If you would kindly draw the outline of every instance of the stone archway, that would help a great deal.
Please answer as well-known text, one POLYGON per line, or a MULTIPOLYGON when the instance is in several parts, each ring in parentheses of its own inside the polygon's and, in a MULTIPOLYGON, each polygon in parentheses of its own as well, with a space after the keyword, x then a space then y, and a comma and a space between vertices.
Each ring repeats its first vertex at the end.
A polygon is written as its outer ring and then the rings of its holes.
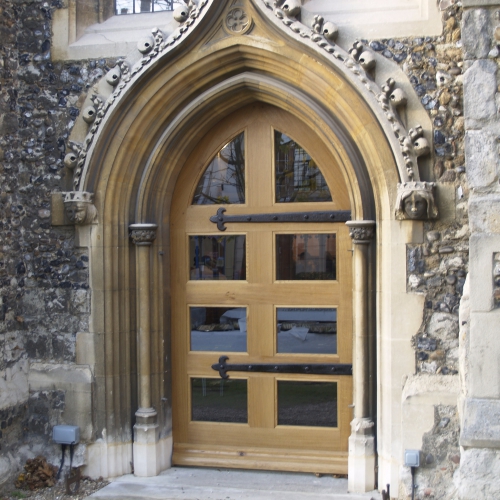
MULTIPOLYGON (((171 449, 169 359, 170 318, 169 221, 171 196, 179 173, 190 150, 212 125, 243 105, 258 101, 285 109, 316 130, 341 168, 348 186, 354 221, 376 221, 378 251, 365 244, 373 234, 360 224, 353 231, 356 256, 355 314, 360 372, 355 378, 357 418, 353 427, 352 458, 357 460, 358 475, 352 474, 351 490, 369 489, 374 484, 374 463, 373 424, 376 417, 376 349, 390 366, 393 360, 391 350, 382 348, 383 336, 375 344, 375 332, 385 330, 388 341, 393 337, 390 309, 398 306, 401 283, 396 288, 389 269, 403 265, 399 251, 409 236, 392 218, 397 182, 405 180, 408 164, 391 127, 373 101, 373 93, 362 94, 350 77, 296 40, 290 41, 254 10, 260 28, 272 42, 267 45, 253 38, 227 36, 214 41, 210 23, 219 17, 221 8, 213 8, 211 17, 200 21, 198 36, 189 40, 168 59, 164 58, 147 68, 117 101, 102 122, 80 174, 79 189, 94 193, 99 223, 79 228, 80 241, 91 248, 92 325, 89 345, 95 360, 95 429, 99 440, 90 447, 90 468, 100 475, 115 476, 129 472, 134 454, 136 474, 152 475, 169 466, 171 449), (129 241, 129 225, 132 230, 136 248, 129 241), (290 42, 283 47, 276 43, 278 39, 290 42), (132 452, 134 422, 137 433, 132 452), (142 351, 138 362, 136 350, 142 351)), ((387 430, 386 442, 380 445, 390 467, 391 430, 387 430)), ((388 405, 385 390, 378 395, 380 406, 388 405)), ((394 381, 386 378, 383 383, 390 388, 394 381)))

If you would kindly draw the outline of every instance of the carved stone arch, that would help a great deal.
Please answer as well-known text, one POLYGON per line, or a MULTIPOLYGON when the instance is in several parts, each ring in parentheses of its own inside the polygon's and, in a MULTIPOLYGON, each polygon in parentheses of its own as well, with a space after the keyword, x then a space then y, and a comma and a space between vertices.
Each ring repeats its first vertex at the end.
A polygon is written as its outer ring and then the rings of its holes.
MULTIPOLYGON (((405 285, 391 276, 392 256, 404 247, 406 232, 394 224, 392 211, 402 170, 398 167, 398 149, 374 106, 345 73, 302 50, 298 41, 281 48, 275 43, 265 44, 248 36, 224 38, 206 46, 210 26, 204 26, 201 19, 198 37, 188 39, 185 48, 146 67, 120 97, 110 105, 100 124, 87 154, 79 189, 95 193, 95 202, 99 215, 99 224, 78 228, 80 240, 90 247, 91 263, 92 311, 88 358, 78 362, 95 365, 96 385, 96 443, 90 447, 90 473, 111 477, 129 472, 133 454, 143 458, 144 468, 135 467, 136 474, 153 475, 170 464, 171 437, 169 379, 169 213, 171 196, 180 170, 194 144, 218 121, 248 103, 260 101, 285 109, 316 130, 341 167, 349 189, 354 218, 358 220, 374 220, 377 224, 377 247, 389 244, 371 269, 365 270, 362 282, 366 287, 364 327, 368 340, 368 365, 371 371, 366 392, 371 420, 375 418, 376 397, 375 326, 390 340, 393 326, 388 311, 398 302, 392 298, 401 294, 405 285), (148 331, 148 374, 135 358, 145 327, 148 331), (134 233, 134 247, 129 240, 129 224, 148 224, 158 225, 156 239, 151 236, 152 227, 142 228, 148 235, 134 233), (132 453, 132 426, 136 423, 136 441, 132 453), (146 271, 150 277, 149 286, 140 280, 146 271), (144 404, 154 407, 156 415, 136 409, 150 410, 144 404), (375 280, 380 300, 375 301, 375 280)), ((396 430, 388 429, 382 447, 389 477, 392 461, 390 447, 396 430)), ((363 252, 360 262, 375 263, 376 251, 363 252)), ((367 478, 364 484, 373 483, 373 469, 367 478)), ((369 425, 360 430, 372 437, 369 425)), ((389 357, 383 360, 389 367, 393 359, 389 357)), ((379 405, 384 405, 383 396, 379 396, 379 405)))

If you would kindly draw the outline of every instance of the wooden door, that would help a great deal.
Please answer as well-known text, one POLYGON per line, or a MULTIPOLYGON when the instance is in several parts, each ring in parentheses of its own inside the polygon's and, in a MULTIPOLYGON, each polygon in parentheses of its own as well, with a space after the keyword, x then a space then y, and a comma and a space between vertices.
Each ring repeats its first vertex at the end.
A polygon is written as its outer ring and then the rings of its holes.
POLYGON ((341 173, 328 149, 318 138, 317 134, 287 112, 265 104, 256 104, 240 110, 224 120, 203 139, 189 157, 178 180, 173 199, 171 223, 172 259, 172 349, 174 464, 335 473, 347 473, 347 446, 352 398, 352 376, 232 371, 225 381, 211 367, 225 354, 230 364, 256 365, 261 364, 352 363, 352 326, 351 243, 345 223, 321 222, 255 223, 248 221, 227 224, 223 232, 210 219, 221 207, 230 215, 273 214, 350 209, 348 193, 341 173))

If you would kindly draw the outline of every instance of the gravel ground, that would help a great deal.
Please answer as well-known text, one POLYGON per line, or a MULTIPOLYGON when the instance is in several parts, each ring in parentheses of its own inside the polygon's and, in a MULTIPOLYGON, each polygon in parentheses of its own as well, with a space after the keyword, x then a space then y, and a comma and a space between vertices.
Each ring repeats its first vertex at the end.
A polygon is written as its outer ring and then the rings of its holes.
POLYGON ((67 495, 66 492, 65 479, 60 479, 53 487, 40 489, 36 491, 21 490, 13 488, 11 492, 7 494, 0 494, 0 500, 17 500, 21 499, 42 500, 60 500, 64 499, 71 500, 81 500, 99 490, 110 483, 109 482, 101 478, 94 480, 88 477, 83 477, 81 481, 79 490, 72 495, 67 495))

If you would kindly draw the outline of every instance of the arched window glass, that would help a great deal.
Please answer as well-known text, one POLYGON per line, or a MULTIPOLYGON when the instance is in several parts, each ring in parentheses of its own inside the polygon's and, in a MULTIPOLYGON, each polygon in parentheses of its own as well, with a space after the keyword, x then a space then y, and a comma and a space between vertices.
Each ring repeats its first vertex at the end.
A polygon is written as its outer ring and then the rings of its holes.
POLYGON ((308 152, 292 139, 282 132, 275 130, 275 170, 276 202, 281 203, 308 202, 319 202, 332 201, 332 197, 325 179, 319 168, 308 152))
POLYGON ((200 180, 195 192, 193 200, 193 205, 224 204, 240 204, 245 203, 245 162, 244 133, 241 133, 223 147, 211 161, 200 180))

